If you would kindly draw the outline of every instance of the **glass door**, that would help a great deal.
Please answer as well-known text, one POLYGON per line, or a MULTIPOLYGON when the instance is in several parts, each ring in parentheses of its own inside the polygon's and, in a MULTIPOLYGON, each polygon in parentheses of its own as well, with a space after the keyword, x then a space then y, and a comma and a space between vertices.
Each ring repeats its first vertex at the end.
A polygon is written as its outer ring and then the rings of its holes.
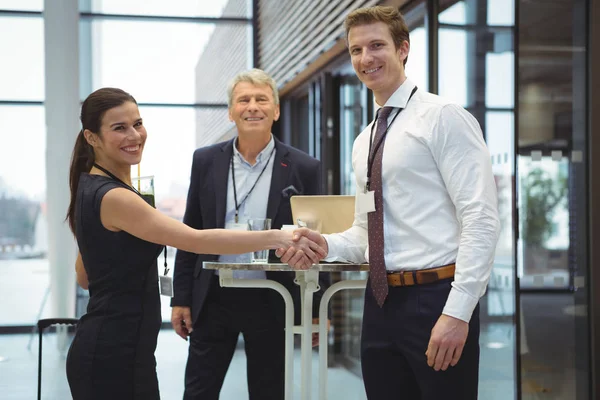
POLYGON ((536 399, 543 394, 545 399, 590 399, 589 367, 590 363, 588 292, 584 284, 588 281, 588 207, 585 195, 588 191, 587 128, 586 124, 587 66, 587 2, 583 0, 539 2, 520 1, 519 5, 518 70, 519 105, 518 110, 518 190, 519 214, 518 267, 520 308, 520 355, 521 392, 523 399, 536 399))
POLYGON ((480 124, 490 153, 498 194, 501 231, 487 293, 481 300, 480 371, 479 397, 488 400, 508 400, 516 398, 516 355, 518 351, 517 338, 515 290, 515 186, 515 93, 514 88, 515 64, 513 31, 514 27, 514 5, 512 1, 478 0, 457 1, 453 0, 440 0, 434 9, 438 8, 438 82, 439 94, 460 104, 476 117, 480 124))

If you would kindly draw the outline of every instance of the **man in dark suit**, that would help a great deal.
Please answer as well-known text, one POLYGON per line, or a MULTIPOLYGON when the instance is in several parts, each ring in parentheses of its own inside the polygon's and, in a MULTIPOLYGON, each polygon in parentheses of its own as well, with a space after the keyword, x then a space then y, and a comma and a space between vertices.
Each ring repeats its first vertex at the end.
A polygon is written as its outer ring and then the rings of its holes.
MULTIPOLYGON (((279 229, 285 224, 293 224, 289 197, 294 194, 321 194, 320 162, 306 154, 280 142, 271 135, 272 124, 279 118, 279 101, 275 81, 262 71, 255 69, 237 75, 228 87, 229 117, 236 124, 238 135, 236 139, 195 150, 184 222, 193 228, 202 229, 220 228, 242 229, 249 218, 271 218, 273 229, 279 229)), ((225 256, 199 255, 177 251, 174 274, 174 297, 172 301, 172 323, 177 333, 184 338, 191 337, 185 376, 185 399, 217 400, 238 340, 239 332, 243 334, 247 359, 249 399, 282 399, 284 395, 284 302, 279 294, 269 289, 221 288, 215 271, 202 269, 203 261, 250 262, 250 254, 225 256)), ((294 272, 235 271, 234 277, 250 279, 272 279, 285 286, 295 299, 296 318, 299 314, 299 287, 294 285, 294 272)), ((315 293, 313 316, 317 318, 319 305, 325 283, 322 279, 320 292, 315 293)))

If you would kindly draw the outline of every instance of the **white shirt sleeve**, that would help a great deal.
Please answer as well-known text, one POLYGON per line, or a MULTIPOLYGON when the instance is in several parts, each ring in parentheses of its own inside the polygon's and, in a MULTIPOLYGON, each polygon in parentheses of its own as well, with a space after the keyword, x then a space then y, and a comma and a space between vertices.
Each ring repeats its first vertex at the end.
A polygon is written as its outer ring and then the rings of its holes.
POLYGON ((500 224, 497 206, 497 192, 491 164, 490 154, 485 144, 481 130, 475 118, 460 106, 449 104, 442 108, 437 125, 432 131, 430 146, 435 160, 450 197, 456 209, 456 216, 461 228, 455 276, 451 291, 442 313, 469 322, 473 312, 480 298, 485 292, 493 264, 496 245, 500 231, 500 224))
POLYGON ((333 234, 323 235, 328 245, 328 254, 324 261, 331 262, 335 261, 340 262, 346 262, 359 264, 366 262, 365 254, 368 243, 367 226, 367 215, 355 212, 354 225, 344 232, 333 234))

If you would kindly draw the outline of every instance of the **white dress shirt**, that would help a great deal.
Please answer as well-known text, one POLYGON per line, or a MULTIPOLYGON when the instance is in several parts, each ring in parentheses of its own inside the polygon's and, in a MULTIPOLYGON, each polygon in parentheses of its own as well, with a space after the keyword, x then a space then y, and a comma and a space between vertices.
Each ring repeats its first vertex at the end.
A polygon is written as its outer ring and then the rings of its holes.
MULTIPOLYGON (((456 263, 455 279, 443 313, 468 322, 480 298, 485 292, 493 263, 500 227, 497 206, 497 195, 490 157, 479 124, 473 116, 461 107, 419 88, 407 104, 409 96, 415 86, 408 78, 389 99, 385 105, 404 109, 389 128, 385 142, 382 166, 382 183, 384 211, 384 252, 387 271, 407 271, 431 268, 456 263)), ((361 263, 368 260, 367 214, 356 211, 353 226, 345 232, 325 236, 330 250, 326 261, 343 261, 361 263)), ((358 193, 364 193, 367 171, 367 160, 372 122, 354 141, 352 161, 358 193)), ((396 114, 395 109, 387 120, 389 125, 396 114)))

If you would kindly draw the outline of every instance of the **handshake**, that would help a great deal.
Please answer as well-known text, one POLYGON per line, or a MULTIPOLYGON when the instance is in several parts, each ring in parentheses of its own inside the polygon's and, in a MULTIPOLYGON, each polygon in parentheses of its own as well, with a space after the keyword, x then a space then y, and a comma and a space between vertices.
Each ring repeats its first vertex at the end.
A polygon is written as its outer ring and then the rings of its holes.
POLYGON ((320 233, 303 227, 293 231, 291 242, 287 243, 287 248, 283 247, 279 247, 275 253, 283 263, 287 263, 293 268, 303 270, 310 268, 311 264, 317 264, 328 255, 328 243, 320 233))

